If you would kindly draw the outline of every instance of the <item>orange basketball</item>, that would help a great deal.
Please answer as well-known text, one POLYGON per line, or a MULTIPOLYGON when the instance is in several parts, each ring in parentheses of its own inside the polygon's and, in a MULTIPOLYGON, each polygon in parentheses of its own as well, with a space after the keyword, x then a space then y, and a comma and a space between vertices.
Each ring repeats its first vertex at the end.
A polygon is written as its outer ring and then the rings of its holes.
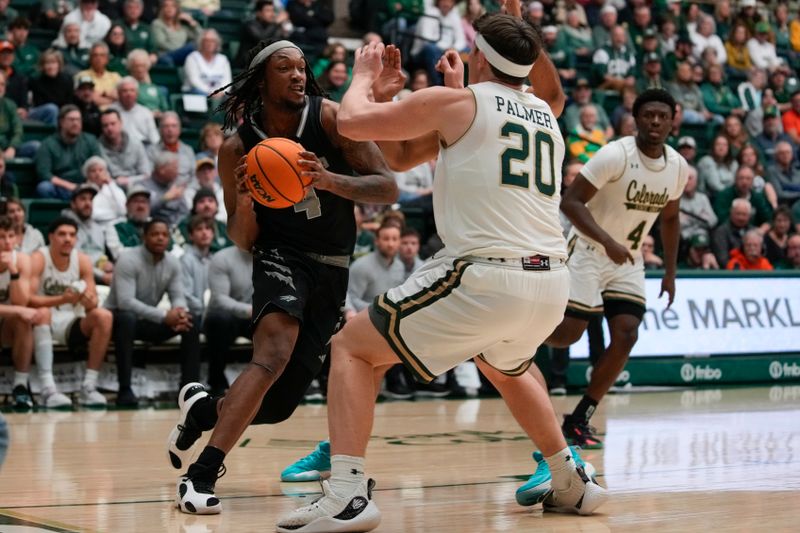
POLYGON ((305 193, 305 188, 311 181, 301 177, 302 168, 297 163, 300 153, 306 150, 299 143, 285 138, 270 138, 262 141, 258 144, 248 153, 246 161, 246 184, 254 200, 267 207, 277 209, 289 207, 303 200, 305 193))

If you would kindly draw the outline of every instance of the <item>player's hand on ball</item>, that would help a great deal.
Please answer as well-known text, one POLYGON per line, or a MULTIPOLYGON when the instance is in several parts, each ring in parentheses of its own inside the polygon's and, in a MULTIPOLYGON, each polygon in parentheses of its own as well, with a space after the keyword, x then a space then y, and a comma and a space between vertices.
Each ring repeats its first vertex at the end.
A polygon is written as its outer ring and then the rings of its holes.
POLYGON ((608 257, 616 264, 621 265, 628 261, 633 265, 634 260, 628 248, 614 241, 613 241, 605 246, 605 250, 608 257))
POLYGON ((353 68, 353 78, 360 77, 366 77, 374 81, 380 76, 383 69, 383 57, 385 48, 383 43, 379 42, 365 45, 355 51, 355 62, 353 68))
POLYGON ((240 158, 237 162, 237 165, 234 170, 234 175, 237 191, 241 194, 245 194, 249 196, 249 191, 246 185, 247 171, 247 156, 245 155, 240 158))
POLYGON ((304 169, 301 173, 302 178, 309 183, 308 187, 313 187, 322 190, 328 190, 332 187, 333 175, 325 169, 324 165, 314 153, 306 151, 300 153, 300 158, 297 163, 304 169))

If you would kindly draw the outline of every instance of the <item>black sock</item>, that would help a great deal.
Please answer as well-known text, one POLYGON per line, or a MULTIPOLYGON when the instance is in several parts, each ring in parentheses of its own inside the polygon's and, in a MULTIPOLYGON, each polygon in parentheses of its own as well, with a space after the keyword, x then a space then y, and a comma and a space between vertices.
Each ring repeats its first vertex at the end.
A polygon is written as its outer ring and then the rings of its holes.
POLYGON ((581 399, 571 415, 571 417, 588 422, 595 411, 598 404, 599 403, 587 395, 584 395, 581 399))
POLYGON ((191 420, 198 429, 202 431, 207 431, 214 428, 218 419, 217 404, 223 398, 209 398, 205 400, 200 400, 191 408, 190 413, 191 420))
POLYGON ((189 466, 188 473, 189 477, 212 481, 216 481, 219 469, 223 462, 226 454, 220 449, 210 446, 206 446, 201 453, 196 462, 189 466))

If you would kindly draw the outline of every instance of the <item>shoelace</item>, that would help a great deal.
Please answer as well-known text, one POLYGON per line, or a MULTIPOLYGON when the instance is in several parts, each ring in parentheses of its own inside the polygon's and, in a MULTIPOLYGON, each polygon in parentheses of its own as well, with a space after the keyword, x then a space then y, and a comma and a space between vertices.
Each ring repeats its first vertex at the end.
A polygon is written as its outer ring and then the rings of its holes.
POLYGON ((217 471, 215 479, 213 481, 199 480, 192 479, 193 484, 195 492, 199 493, 210 494, 214 494, 214 489, 216 481, 225 475, 227 471, 225 464, 221 464, 217 471))
POLYGON ((178 424, 177 427, 180 433, 176 441, 176 445, 178 445, 178 448, 183 450, 188 448, 188 446, 182 446, 178 443, 187 444, 186 440, 190 441, 188 444, 191 445, 195 441, 201 436, 202 432, 188 427, 184 425, 178 424))

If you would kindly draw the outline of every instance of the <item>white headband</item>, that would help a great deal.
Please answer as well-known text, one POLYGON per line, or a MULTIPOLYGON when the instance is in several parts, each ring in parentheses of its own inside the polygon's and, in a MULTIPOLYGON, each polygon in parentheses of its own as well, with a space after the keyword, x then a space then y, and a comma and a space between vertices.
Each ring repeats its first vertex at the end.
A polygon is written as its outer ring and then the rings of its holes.
POLYGON ((517 64, 505 58, 493 48, 491 46, 479 32, 475 39, 475 46, 483 53, 490 65, 507 75, 519 78, 526 78, 534 64, 523 65, 517 64))
POLYGON ((302 51, 298 46, 287 40, 280 40, 269 45, 258 53, 251 61, 249 68, 252 69, 261 63, 263 63, 271 55, 279 50, 286 48, 294 48, 298 50, 302 53, 302 51))

